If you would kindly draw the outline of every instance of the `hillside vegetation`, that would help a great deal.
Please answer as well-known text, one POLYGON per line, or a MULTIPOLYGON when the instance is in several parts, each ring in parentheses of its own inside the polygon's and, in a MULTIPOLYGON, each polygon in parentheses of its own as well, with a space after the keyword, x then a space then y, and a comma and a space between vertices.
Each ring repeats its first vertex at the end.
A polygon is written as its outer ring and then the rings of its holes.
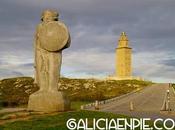
MULTIPOLYGON (((61 78, 59 83, 58 84, 59 88, 58 89, 66 92, 72 101, 91 101, 108 99, 114 97, 131 92, 137 89, 141 89, 153 83, 145 81, 129 80, 118 81, 112 80, 107 80, 85 79, 77 79, 61 78)), ((4 79, 0 81, 0 97, 1 105, 6 106, 14 106, 18 105, 27 104, 28 99, 29 95, 38 90, 39 88, 38 86, 33 84, 33 78, 29 77, 19 77, 21 78, 16 78, 4 79)))

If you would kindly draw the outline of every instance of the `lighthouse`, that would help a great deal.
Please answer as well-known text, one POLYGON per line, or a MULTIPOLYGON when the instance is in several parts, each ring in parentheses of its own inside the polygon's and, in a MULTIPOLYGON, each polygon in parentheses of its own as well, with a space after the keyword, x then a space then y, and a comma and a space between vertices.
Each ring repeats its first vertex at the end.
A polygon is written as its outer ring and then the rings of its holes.
POLYGON ((105 79, 110 80, 135 80, 133 79, 138 80, 145 80, 140 77, 136 77, 132 75, 132 49, 129 45, 129 41, 127 36, 125 32, 122 32, 119 38, 117 48, 115 50, 115 73, 112 75, 110 75, 105 79))
POLYGON ((127 36, 125 32, 122 32, 119 38, 118 43, 118 48, 117 46, 116 51, 115 70, 116 68, 115 76, 122 79, 130 79, 132 76, 132 49, 133 48, 129 47, 129 41, 127 36))

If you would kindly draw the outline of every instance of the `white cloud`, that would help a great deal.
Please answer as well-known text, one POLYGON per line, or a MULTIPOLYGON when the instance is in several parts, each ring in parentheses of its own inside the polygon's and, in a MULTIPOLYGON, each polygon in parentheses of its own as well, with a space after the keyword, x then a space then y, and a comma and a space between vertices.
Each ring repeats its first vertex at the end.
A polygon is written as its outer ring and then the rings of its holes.
POLYGON ((175 77, 175 72, 174 74, 175 68, 175 67, 170 66, 166 66, 168 65, 162 63, 162 61, 167 60, 171 60, 173 56, 172 53, 171 53, 164 51, 156 51, 156 50, 153 52, 145 52, 135 53, 133 57, 133 69, 134 69, 136 74, 139 76, 143 77, 143 78, 159 82, 167 82, 169 78, 169 81, 172 81, 173 77, 175 77))
POLYGON ((0 75, 5 75, 5 73, 14 75, 16 71, 25 75, 29 75, 33 74, 32 61, 33 63, 33 49, 32 51, 33 35, 35 30, 35 26, 39 21, 41 11, 46 8, 54 8, 60 11, 61 20, 65 20, 70 30, 72 39, 72 44, 70 48, 64 51, 62 70, 63 75, 79 76, 106 75, 114 73, 115 62, 114 59, 118 36, 122 31, 126 31, 130 40, 130 44, 135 52, 133 61, 134 73, 148 79, 165 81, 172 80, 175 76, 173 72, 175 71, 174 67, 166 65, 163 61, 168 59, 169 63, 175 56, 174 51, 175 43, 174 34, 175 28, 174 9, 175 1, 155 0, 132 0, 134 1, 127 0, 123 1, 119 0, 55 0, 50 1, 46 0, 14 0, 16 1, 7 0, 0 2, 0 13, 3 17, 0 22, 1 29, 0 32, 0 68, 1 72, 0 75), (173 51, 173 55, 169 53, 173 51))
POLYGON ((65 67, 66 68, 71 68, 70 71, 70 73, 74 73, 74 75, 81 73, 85 73, 90 76, 92 76, 92 74, 100 75, 109 74, 114 71, 114 56, 115 56, 112 51, 112 53, 106 53, 101 51, 97 48, 92 48, 94 49, 89 49, 76 51, 67 53, 64 53, 63 58, 63 71, 65 67))
POLYGON ((33 74, 33 66, 32 68, 33 59, 32 55, 31 55, 25 51, 17 51, 15 52, 1 52, 0 55, 1 53, 0 62, 0 77, 1 79, 5 77, 20 76, 24 75, 25 76, 32 76, 33 74))

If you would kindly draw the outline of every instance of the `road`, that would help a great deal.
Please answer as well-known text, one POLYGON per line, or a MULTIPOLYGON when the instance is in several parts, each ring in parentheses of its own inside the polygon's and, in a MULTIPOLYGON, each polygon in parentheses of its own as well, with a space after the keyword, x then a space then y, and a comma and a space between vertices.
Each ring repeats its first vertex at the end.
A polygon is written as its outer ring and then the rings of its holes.
POLYGON ((173 91, 173 89, 171 86, 170 88, 168 84, 157 84, 150 86, 140 91, 122 98, 120 100, 114 101, 113 102, 102 105, 100 105, 100 111, 110 112, 120 114, 128 115, 134 117, 148 117, 154 119, 159 118, 157 117, 165 118, 169 117, 175 119, 175 95, 173 91), (173 112, 164 112, 160 111, 163 105, 163 104, 165 97, 166 92, 169 88, 170 94, 170 107, 172 111, 173 112), (133 105, 133 111, 130 111, 131 101, 133 105))

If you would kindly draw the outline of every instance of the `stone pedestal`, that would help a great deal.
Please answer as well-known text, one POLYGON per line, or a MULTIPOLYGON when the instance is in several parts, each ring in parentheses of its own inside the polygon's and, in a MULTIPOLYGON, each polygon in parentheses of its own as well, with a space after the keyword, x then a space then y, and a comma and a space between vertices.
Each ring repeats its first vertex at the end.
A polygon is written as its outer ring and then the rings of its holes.
POLYGON ((64 93, 59 91, 38 91, 36 92, 31 95, 30 94, 28 105, 28 110, 31 111, 37 111, 48 112, 65 111, 70 110, 70 102, 64 93))

